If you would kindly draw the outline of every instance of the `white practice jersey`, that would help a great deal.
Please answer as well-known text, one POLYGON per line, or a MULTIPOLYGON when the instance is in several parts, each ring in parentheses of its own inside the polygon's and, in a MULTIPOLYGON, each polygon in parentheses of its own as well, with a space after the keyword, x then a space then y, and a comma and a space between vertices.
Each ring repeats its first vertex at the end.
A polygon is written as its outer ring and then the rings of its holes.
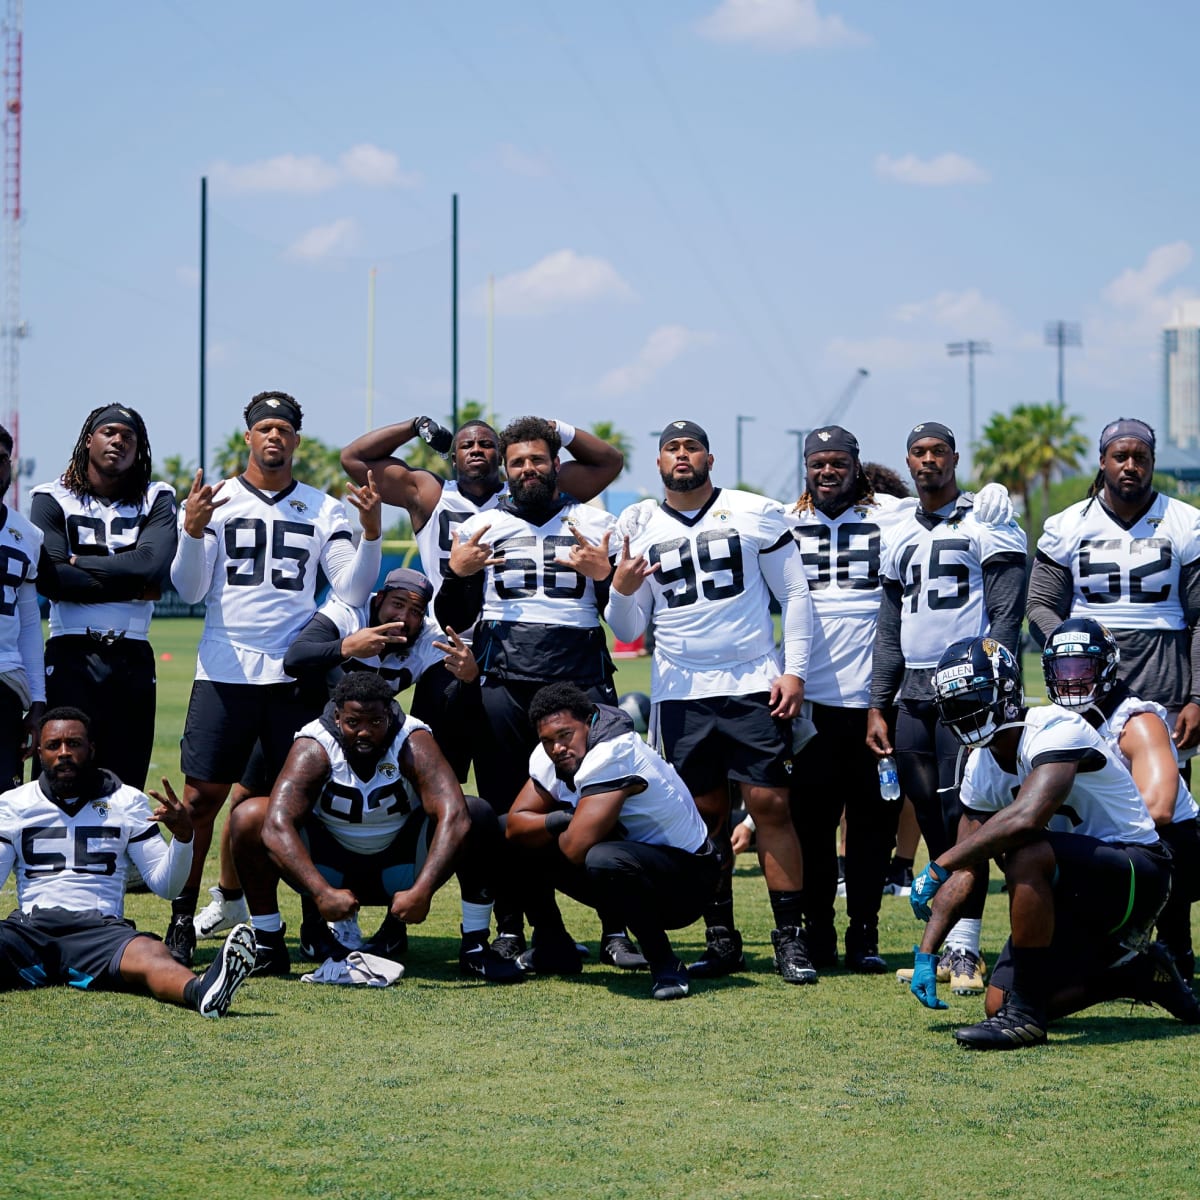
POLYGON ((205 600, 205 622, 197 653, 196 679, 220 682, 267 684, 291 681, 283 669, 283 658, 291 642, 316 611, 315 594, 319 564, 331 575, 326 559, 331 544, 341 540, 350 547, 354 537, 341 502, 300 481, 273 495, 260 492, 240 478, 226 481, 219 495, 229 501, 216 509, 204 533, 205 568, 209 582, 205 600))
POLYGON ((191 843, 167 843, 152 818, 149 798, 126 784, 96 799, 56 802, 48 797, 37 780, 0 795, 0 885, 15 868, 19 909, 29 914, 34 907, 59 907, 76 913, 98 910, 101 915, 122 916, 126 879, 132 861, 148 885, 172 896, 184 885, 191 862, 191 843))
POLYGON ((443 483, 440 497, 427 522, 414 534, 423 570, 433 586, 435 597, 449 571, 449 558, 458 530, 463 523, 476 514, 493 510, 506 493, 505 489, 488 498, 483 504, 477 504, 459 490, 457 482, 452 480, 443 483))
POLYGON ((1200 511, 1183 502, 1158 494, 1150 507, 1137 522, 1127 528, 1096 499, 1080 502, 1048 518, 1038 544, 1038 553, 1069 571, 1074 584, 1070 616, 1096 618, 1110 628, 1124 630, 1182 630, 1186 625, 1180 588, 1180 570, 1200 557, 1200 511))
MULTIPOLYGON (((1160 704, 1133 696, 1125 696, 1098 730, 1126 768, 1130 770, 1130 761, 1121 749, 1120 740, 1127 723, 1132 717, 1147 713, 1152 714, 1160 719, 1170 738, 1172 728, 1166 709, 1160 704)), ((1173 823, 1195 818, 1200 810, 1181 776, 1179 780, 1175 808, 1172 818, 1173 823)), ((1172 739, 1171 746, 1178 766, 1178 755, 1172 739)))
POLYGON ((1081 765, 1068 798, 1048 824, 1050 829, 1088 836, 1101 841, 1151 845, 1159 840, 1152 820, 1125 765, 1107 742, 1081 715, 1051 704, 1028 709, 1018 748, 1016 777, 1002 771, 988 747, 970 753, 960 794, 963 806, 979 813, 997 812, 1011 804, 1020 785, 1038 765, 1049 762, 1080 761, 1081 765))
POLYGON ((990 632, 984 594, 982 565, 999 555, 1026 554, 1025 534, 1013 519, 1003 525, 984 525, 969 508, 956 510, 955 515, 930 527, 918 508, 909 509, 884 546, 880 571, 884 579, 899 582, 904 590, 901 611, 901 648, 905 666, 910 669, 934 669, 948 644, 990 632))
POLYGON ((34 689, 34 699, 44 699, 41 621, 34 588, 43 533, 23 515, 9 507, 0 506, 0 636, 0 673, 25 671, 28 685, 34 689), (28 654, 34 662, 25 661, 28 654))
POLYGON ((700 850, 708 834, 691 795, 674 768, 650 748, 637 733, 628 732, 599 742, 588 750, 575 777, 573 788, 557 777, 553 763, 539 744, 530 756, 530 777, 556 800, 575 809, 583 797, 640 786, 644 789, 625 798, 618 818, 628 840, 645 844, 670 846, 690 852, 700 850))
MULTIPOLYGON (((174 489, 166 482, 151 482, 140 503, 108 502, 96 497, 80 497, 65 487, 61 479, 35 487, 30 495, 47 495, 53 500, 63 512, 67 544, 71 555, 77 557, 118 554, 131 550, 137 543, 139 533, 151 509, 161 497, 168 497, 173 509, 175 502, 174 489)), ((51 637, 85 635, 88 629, 123 632, 127 638, 146 640, 155 602, 144 600, 110 601, 91 603, 57 600, 51 603, 49 632, 51 637)))
MULTIPOLYGON (((435 641, 446 640, 443 632, 433 617, 426 617, 418 637, 412 645, 404 648, 402 653, 390 652, 382 656, 358 657, 352 661, 378 673, 390 682, 395 683, 407 678, 401 689, 413 685, 431 665, 442 660, 445 653, 432 646, 435 641)), ((370 603, 354 608, 331 594, 317 612, 332 622, 343 639, 370 625, 370 603)))
POLYGON ((695 513, 682 513, 656 501, 642 501, 626 509, 619 518, 613 544, 620 553, 623 537, 629 537, 631 557, 643 556, 658 567, 641 586, 635 600, 652 612, 655 641, 651 683, 653 701, 753 694, 769 690, 782 671, 769 608, 770 594, 760 565, 760 556, 796 554, 785 508, 774 500, 739 490, 715 489, 708 503, 695 513))
POLYGON ((869 707, 872 658, 881 592, 880 573, 883 551, 894 531, 915 507, 917 501, 878 494, 873 502, 857 502, 834 518, 816 510, 787 514, 803 563, 813 605, 814 622, 808 672, 805 681, 805 698, 821 705, 864 709, 869 707))
POLYGON ((504 556, 503 565, 486 568, 483 607, 479 620, 546 625, 563 625, 581 629, 600 626, 594 582, 569 566, 569 551, 578 544, 572 530, 576 529, 595 546, 601 544, 604 534, 612 532, 616 520, 602 509, 572 501, 539 527, 502 508, 482 512, 466 520, 459 529, 460 538, 467 541, 479 528, 487 528, 483 540, 504 556))
POLYGON ((430 727, 410 716, 405 716, 396 736, 378 763, 371 779, 363 780, 351 768, 340 742, 323 718, 302 726, 295 739, 310 738, 320 745, 329 759, 331 770, 313 814, 342 847, 359 854, 367 855, 385 849, 409 819, 423 820, 424 811, 420 800, 400 769, 400 758, 404 744, 412 733, 430 727))

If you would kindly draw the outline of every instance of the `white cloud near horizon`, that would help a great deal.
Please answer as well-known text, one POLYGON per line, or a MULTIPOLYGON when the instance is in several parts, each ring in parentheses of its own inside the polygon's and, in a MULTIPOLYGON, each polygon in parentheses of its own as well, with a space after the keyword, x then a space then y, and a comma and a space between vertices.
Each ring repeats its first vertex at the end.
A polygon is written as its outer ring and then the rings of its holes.
POLYGON ((1194 255, 1189 242, 1177 241, 1152 249, 1139 268, 1127 268, 1102 289, 1102 298, 1117 308, 1136 308, 1154 304, 1159 298, 1157 294, 1162 285, 1189 266, 1194 255))
POLYGON ((344 152, 334 164, 316 155, 297 155, 289 153, 241 165, 218 161, 210 170, 215 182, 232 192, 245 194, 260 193, 312 194, 330 190, 340 184, 353 183, 369 187, 392 187, 415 188, 421 184, 420 173, 401 171, 397 154, 368 143, 361 143, 344 152))
MULTIPOLYGON (((528 268, 497 278, 494 283, 494 301, 497 314, 507 316, 541 315, 564 308, 606 299, 631 300, 636 297, 634 291, 609 262, 601 258, 581 255, 570 249, 563 249, 546 256, 528 268)), ((477 295, 484 297, 484 288, 477 295)))
POLYGON ((309 229, 291 244, 284 253, 289 260, 313 262, 347 252, 352 249, 356 239, 357 229, 352 218, 339 218, 331 223, 309 229))
POLYGON ((990 179, 990 174, 969 158, 953 152, 946 152, 929 159, 921 159, 912 153, 897 157, 882 153, 876 156, 875 163, 876 174, 897 182, 916 186, 938 187, 987 183, 990 179))
POLYGON ((597 392, 602 395, 617 396, 640 390, 650 383, 666 368, 687 352, 699 346, 709 344, 714 340, 711 334, 696 331, 679 324, 660 326, 651 333, 632 362, 610 370, 602 378, 597 386, 597 392))
POLYGON ((894 319, 904 324, 927 322, 939 328, 968 337, 999 336, 1009 331, 1011 324, 1009 316, 999 304, 986 298, 978 288, 969 288, 962 291, 943 290, 927 300, 907 303, 898 307, 893 314, 894 319))
POLYGON ((867 44, 869 38, 850 27, 837 15, 822 15, 816 0, 722 0, 718 7, 697 23, 696 30, 703 38, 720 43, 740 43, 775 52, 867 44))
POLYGON ((497 157, 501 168, 509 173, 530 178, 542 178, 549 174, 549 169, 544 160, 537 156, 526 152, 514 144, 505 142, 497 146, 497 157))

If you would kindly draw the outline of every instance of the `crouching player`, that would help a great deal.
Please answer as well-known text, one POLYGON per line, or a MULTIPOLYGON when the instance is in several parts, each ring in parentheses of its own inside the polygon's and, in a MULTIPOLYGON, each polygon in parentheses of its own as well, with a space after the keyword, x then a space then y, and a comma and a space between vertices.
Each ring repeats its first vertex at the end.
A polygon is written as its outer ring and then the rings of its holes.
POLYGON ((0 795, 0 886, 15 868, 18 909, 0 923, 0 991, 63 984, 82 989, 146 992, 157 999, 190 1007, 207 1017, 223 1016, 254 963, 254 937, 248 925, 238 925, 229 935, 209 970, 201 977, 176 962, 162 941, 123 918, 125 880, 131 866, 136 866, 148 888, 165 899, 177 895, 192 863, 192 827, 186 810, 164 778, 165 795, 149 793, 159 804, 153 811, 146 795, 95 765, 89 717, 76 708, 55 707, 41 718, 36 739, 42 774, 35 781, 0 795), (174 836, 168 845, 156 826, 161 821, 174 836))
POLYGON ((434 893, 456 872, 463 895, 461 973, 490 982, 518 982, 524 973, 488 947, 491 900, 490 869, 503 845, 492 808, 475 797, 466 798, 425 724, 403 714, 393 699, 393 686, 375 673, 353 672, 338 684, 322 717, 301 728, 270 796, 247 799, 230 814, 233 851, 257 939, 255 974, 287 975, 291 968, 276 896, 280 877, 315 902, 321 921, 316 929, 301 928, 301 938, 317 958, 343 959, 346 953, 327 926, 354 916, 361 904, 388 906, 388 914, 364 951, 394 960, 403 958, 407 948, 406 925, 425 921, 434 893))
POLYGON ((581 689, 565 682, 541 688, 530 703, 529 718, 540 741, 530 757, 530 778, 507 816, 507 836, 528 852, 526 910, 534 930, 532 946, 517 960, 529 972, 579 973, 580 953, 565 929, 553 895, 556 888, 585 904, 612 912, 633 932, 652 973, 652 996, 663 1001, 688 995, 688 971, 674 953, 665 930, 685 927, 699 918, 714 896, 719 874, 718 857, 691 795, 675 770, 635 734, 631 718, 618 708, 593 703, 581 689))

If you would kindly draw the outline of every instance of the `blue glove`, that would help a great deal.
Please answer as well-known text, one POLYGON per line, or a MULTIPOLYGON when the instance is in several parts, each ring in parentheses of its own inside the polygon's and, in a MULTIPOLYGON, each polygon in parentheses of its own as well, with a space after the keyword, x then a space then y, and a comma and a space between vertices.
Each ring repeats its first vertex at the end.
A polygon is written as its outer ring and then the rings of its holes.
POLYGON ((912 981, 910 987, 911 992, 925 1007, 936 1010, 948 1009, 948 1005, 937 997, 936 986, 937 982, 936 978, 938 958, 936 953, 923 953, 914 945, 914 964, 912 981))
POLYGON ((940 886, 949 878, 950 873, 931 861, 913 881, 910 894, 910 903, 914 913, 918 919, 927 922, 931 916, 931 903, 940 886))

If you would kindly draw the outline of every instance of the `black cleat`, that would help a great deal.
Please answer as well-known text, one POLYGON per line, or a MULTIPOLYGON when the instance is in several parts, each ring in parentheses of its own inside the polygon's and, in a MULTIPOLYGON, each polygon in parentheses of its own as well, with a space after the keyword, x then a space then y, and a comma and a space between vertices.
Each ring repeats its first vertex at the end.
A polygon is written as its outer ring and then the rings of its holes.
POLYGON ((197 1009, 202 1017, 218 1018, 226 1015, 236 991, 252 972, 256 959, 256 944, 254 931, 247 924, 239 924, 231 931, 214 960, 200 980, 197 1009))
POLYGON ((1046 1020, 1006 1003, 995 1015, 975 1025, 958 1029, 954 1035, 957 1042, 966 1049, 985 1050, 1010 1050, 1045 1044, 1047 1040, 1046 1020))
POLYGON ((786 982, 799 985, 814 984, 818 981, 817 971, 809 958, 803 930, 798 926, 787 926, 772 931, 771 937, 775 953, 774 964, 777 971, 786 982))
POLYGON ((829 968, 838 966, 838 941, 837 934, 832 922, 819 924, 805 922, 804 931, 809 960, 815 968, 829 968))
POLYGON ((196 938, 193 917, 189 915, 173 914, 164 937, 164 943, 175 961, 188 968, 192 968, 196 944, 196 938))
POLYGON ((639 970, 647 968, 649 964, 631 938, 624 934, 607 937, 603 940, 598 960, 604 964, 613 966, 623 970, 639 970))
POLYGON ((491 949, 502 958, 515 961, 527 950, 527 944, 523 934, 499 932, 496 937, 491 943, 491 949))
POLYGON ((389 913, 384 918, 379 928, 363 945, 361 952, 399 962, 407 956, 408 948, 407 926, 389 913))
POLYGON ((530 947, 516 959, 521 970, 530 975, 548 974, 569 975, 579 974, 582 969, 582 956, 572 937, 564 932, 548 937, 540 937, 535 929, 530 947))
POLYGON ((845 968, 853 973, 876 975, 885 973, 889 970, 888 965, 878 952, 877 930, 864 926, 852 927, 847 930, 846 939, 845 968))
POLYGON ((657 1000, 671 1000, 686 997, 689 992, 688 968, 676 957, 668 964, 652 971, 652 980, 651 997, 657 1000))
POLYGON ((285 941, 286 925, 278 931, 255 930, 256 947, 255 960, 250 974, 254 976, 288 976, 291 972, 291 965, 289 953, 285 941))
POLYGON ((1150 944, 1145 953, 1136 959, 1134 965, 1137 970, 1138 982, 1134 992, 1134 999, 1159 1006, 1185 1024, 1193 1025, 1200 1024, 1200 1006, 1192 990, 1177 968, 1175 961, 1164 944, 1156 942, 1150 944))
POLYGON ((527 977, 516 959, 502 957, 488 944, 487 931, 476 934, 464 934, 460 950, 459 962, 461 975, 491 983, 503 984, 521 982, 527 977))
POLYGON ((326 922, 322 921, 313 925, 302 924, 300 932, 300 953, 303 958, 320 964, 329 959, 343 961, 351 951, 334 936, 326 922))
POLYGON ((742 936, 738 930, 720 926, 706 927, 706 948, 700 958, 687 966, 690 975, 696 978, 717 978, 747 969, 743 950, 742 936))

